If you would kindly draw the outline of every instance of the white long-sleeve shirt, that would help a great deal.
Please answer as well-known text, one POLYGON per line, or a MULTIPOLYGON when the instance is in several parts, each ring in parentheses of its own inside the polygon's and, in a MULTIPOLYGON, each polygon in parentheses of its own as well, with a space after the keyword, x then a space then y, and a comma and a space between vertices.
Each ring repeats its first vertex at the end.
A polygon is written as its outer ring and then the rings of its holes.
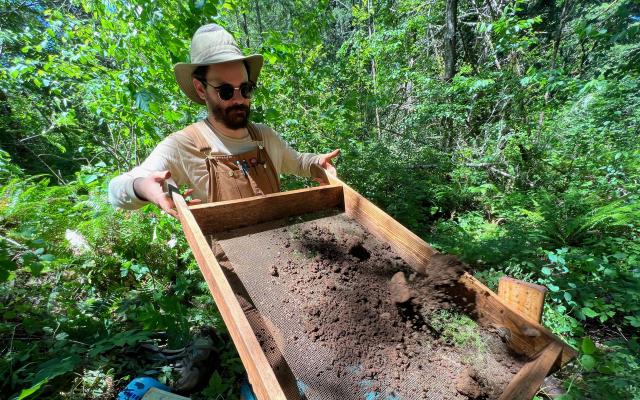
MULTIPOLYGON (((172 177, 178 185, 186 185, 194 190, 192 197, 206 202, 208 190, 208 175, 204 158, 192 142, 184 134, 173 134, 164 139, 140 165, 127 172, 112 179, 109 184, 109 201, 115 207, 126 209, 136 209, 148 203, 139 199, 133 190, 133 181, 137 178, 145 177, 156 171, 170 170, 172 177)), ((263 124, 255 124, 262 136, 265 148, 274 165, 277 173, 286 173, 309 177, 311 164, 318 163, 319 156, 312 153, 300 153, 291 148, 275 131, 263 124)), ((254 150, 256 145, 249 136, 239 139, 232 138, 212 131, 204 122, 200 121, 195 126, 207 140, 214 155, 234 155, 254 150)))

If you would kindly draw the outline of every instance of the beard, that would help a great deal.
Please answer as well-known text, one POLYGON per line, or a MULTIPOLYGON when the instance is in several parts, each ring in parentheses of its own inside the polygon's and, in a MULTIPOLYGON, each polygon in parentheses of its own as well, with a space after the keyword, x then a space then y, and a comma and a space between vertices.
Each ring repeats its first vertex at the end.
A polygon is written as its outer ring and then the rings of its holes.
POLYGON ((215 102, 208 101, 210 111, 216 120, 221 122, 228 128, 234 130, 245 128, 248 123, 250 112, 250 107, 243 104, 238 104, 226 107, 223 107, 215 102))

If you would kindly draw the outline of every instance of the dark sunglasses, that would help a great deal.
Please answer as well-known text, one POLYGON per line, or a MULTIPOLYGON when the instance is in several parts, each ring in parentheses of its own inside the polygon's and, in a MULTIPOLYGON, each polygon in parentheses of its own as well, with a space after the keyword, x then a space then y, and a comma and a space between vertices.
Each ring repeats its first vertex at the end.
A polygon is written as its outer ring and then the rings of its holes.
POLYGON ((239 90, 242 97, 246 99, 250 99, 252 97, 255 86, 253 83, 249 82, 242 83, 239 87, 235 87, 230 84, 223 84, 219 86, 214 86, 205 81, 201 81, 206 85, 210 86, 216 90, 220 99, 224 101, 230 100, 234 97, 236 89, 239 90))

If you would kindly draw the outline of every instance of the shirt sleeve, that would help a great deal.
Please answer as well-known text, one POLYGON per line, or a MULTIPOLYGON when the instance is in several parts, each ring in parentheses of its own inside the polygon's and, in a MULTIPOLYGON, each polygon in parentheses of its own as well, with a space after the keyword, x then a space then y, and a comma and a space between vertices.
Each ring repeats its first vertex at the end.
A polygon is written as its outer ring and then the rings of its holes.
POLYGON ((259 123, 258 126, 261 131, 267 152, 272 160, 275 168, 278 173, 292 174, 307 177, 311 177, 311 173, 310 169, 312 164, 319 164, 320 155, 313 153, 302 153, 295 150, 287 143, 272 129, 259 123))
POLYGON ((112 179, 109 184, 109 201, 113 207, 132 210, 139 208, 149 203, 137 197, 133 189, 133 183, 135 179, 147 177, 153 172, 158 171, 169 170, 176 181, 180 181, 183 171, 178 167, 182 164, 179 160, 180 154, 175 135, 171 135, 163 140, 144 161, 141 165, 112 179))

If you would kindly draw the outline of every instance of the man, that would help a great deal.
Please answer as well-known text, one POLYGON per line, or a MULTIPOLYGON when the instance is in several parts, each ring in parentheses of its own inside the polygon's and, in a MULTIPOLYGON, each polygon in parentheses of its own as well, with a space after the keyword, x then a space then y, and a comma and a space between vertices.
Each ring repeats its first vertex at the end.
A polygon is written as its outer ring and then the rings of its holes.
POLYGON ((109 199, 114 206, 127 209, 136 209, 150 201, 172 216, 177 216, 174 204, 166 189, 166 180, 172 177, 178 185, 186 185, 190 188, 184 193, 193 197, 191 204, 236 199, 280 191, 279 173, 290 173, 303 176, 311 176, 312 165, 317 164, 331 174, 336 174, 331 160, 339 154, 339 149, 327 154, 299 153, 291 148, 270 128, 262 124, 249 123, 251 97, 263 64, 263 57, 259 55, 244 56, 231 35, 217 24, 209 24, 199 28, 194 35, 191 46, 191 64, 179 63, 174 66, 174 72, 180 88, 192 101, 207 105, 208 113, 207 118, 169 136, 160 143, 140 166, 113 179, 109 186, 109 199))

